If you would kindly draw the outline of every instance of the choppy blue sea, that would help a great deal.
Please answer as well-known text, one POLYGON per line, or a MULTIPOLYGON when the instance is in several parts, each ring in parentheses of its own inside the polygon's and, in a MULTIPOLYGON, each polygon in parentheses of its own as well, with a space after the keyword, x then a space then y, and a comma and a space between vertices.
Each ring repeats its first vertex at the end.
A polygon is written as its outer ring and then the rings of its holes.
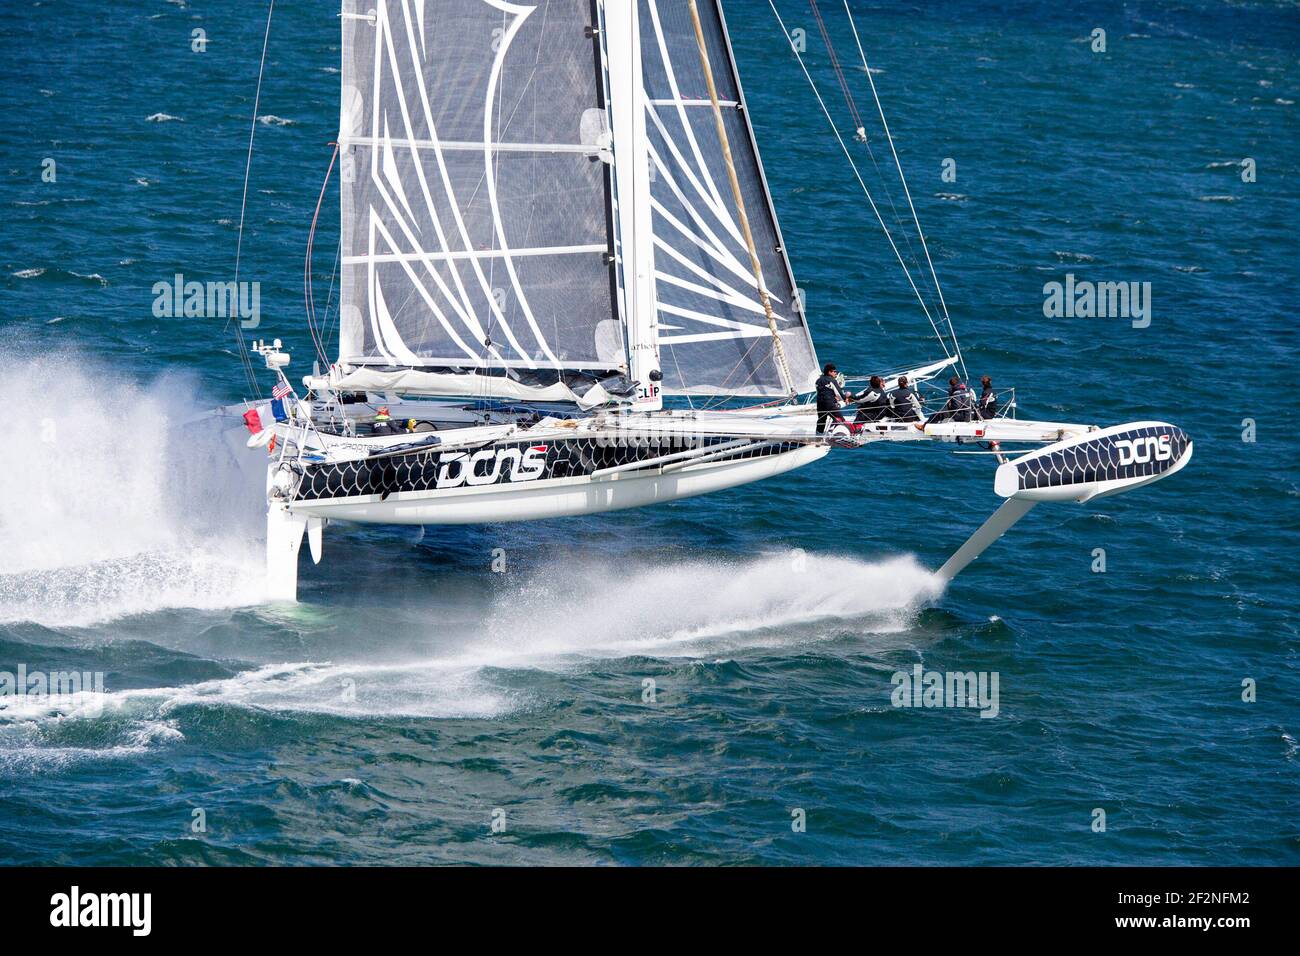
MULTIPOLYGON (((1300 668, 1295 575, 1300 546, 1296 381, 1300 187, 1300 14, 1292 3, 1137 0, 1121 3, 853 3, 853 8, 969 368, 1017 391, 1022 416, 1069 421, 1171 420, 1193 436, 1196 457, 1180 475, 1128 496, 1038 509, 943 593, 928 575, 996 506, 991 461, 934 447, 866 448, 748 488, 646 510, 536 524, 424 529, 328 528, 321 565, 304 562, 299 607, 259 603, 259 510, 212 447, 168 439, 195 411, 245 397, 231 331, 219 320, 154 317, 155 282, 231 278, 266 6, 242 1, 11 2, 0 20, 0 435, 0 673, 102 672, 104 692, 69 702, 0 695, 0 863, 1047 864, 1294 864, 1300 861, 1300 668), (1077 280, 1151 283, 1151 320, 1044 317, 1044 284, 1077 280), (923 670, 997 675, 998 711, 893 706, 893 674, 923 670)), ((760 145, 821 358, 856 373, 919 364, 939 354, 924 319, 765 2, 725 5, 760 145)), ((334 4, 279 0, 273 19, 251 171, 241 278, 261 282, 261 329, 307 356, 301 279, 306 239, 337 126, 339 20, 334 4)), ((851 144, 890 226, 910 218, 839 3, 821 2, 879 163, 851 144)), ((805 31, 810 66, 842 123, 846 114, 812 15, 802 0, 780 0, 787 26, 805 31)), ((332 189, 315 244, 316 299, 327 300, 338 232, 332 189)))

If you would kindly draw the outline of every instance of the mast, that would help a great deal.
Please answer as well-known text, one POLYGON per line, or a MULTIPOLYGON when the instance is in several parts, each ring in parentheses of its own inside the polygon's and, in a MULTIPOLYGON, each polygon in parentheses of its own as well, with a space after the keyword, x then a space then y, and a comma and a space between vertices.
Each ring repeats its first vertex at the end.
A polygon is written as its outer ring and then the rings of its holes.
POLYGON ((613 141, 612 194, 614 198, 618 265, 622 279, 622 309, 625 326, 630 377, 639 384, 633 406, 638 412, 662 409, 661 381, 655 277, 649 165, 646 132, 646 105, 642 74, 639 0, 600 0, 603 17, 601 44, 609 87, 609 117, 613 141))

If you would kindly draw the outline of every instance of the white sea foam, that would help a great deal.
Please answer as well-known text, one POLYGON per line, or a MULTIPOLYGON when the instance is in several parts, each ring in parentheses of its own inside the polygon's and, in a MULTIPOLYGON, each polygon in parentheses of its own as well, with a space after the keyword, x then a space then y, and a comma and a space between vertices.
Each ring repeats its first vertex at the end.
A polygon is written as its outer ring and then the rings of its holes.
POLYGON ((787 551, 742 561, 678 561, 646 566, 550 568, 519 589, 506 592, 484 622, 489 642, 466 649, 467 660, 491 652, 498 663, 516 663, 562 655, 615 656, 638 654, 673 656, 713 655, 748 647, 796 644, 818 639, 827 629, 810 632, 806 626, 833 620, 854 623, 851 629, 881 634, 905 631, 916 611, 943 591, 936 577, 908 555, 872 563, 854 558, 787 551))
MULTIPOLYGON (((215 706, 290 715, 303 713, 362 718, 493 719, 536 704, 532 693, 512 687, 511 671, 571 672, 596 660, 632 656, 718 660, 760 650, 797 651, 828 639, 853 640, 879 651, 903 639, 917 610, 942 592, 938 580, 908 556, 870 563, 852 558, 785 552, 742 561, 677 561, 651 566, 640 564, 585 566, 570 563, 537 571, 520 584, 504 588, 483 606, 447 608, 404 606, 387 622, 395 631, 413 620, 438 643, 411 659, 388 662, 333 660, 267 664, 229 677, 174 686, 83 692, 71 697, 0 697, 0 775, 57 771, 89 761, 118 759, 173 745, 184 738, 187 707, 215 706)), ((195 583, 185 577, 174 593, 176 603, 195 603, 195 583)), ((356 654, 349 636, 339 654, 356 654)), ((128 600, 114 591, 118 609, 128 600)))
POLYGON ((187 706, 224 706, 282 714, 306 713, 364 717, 487 718, 499 716, 519 706, 519 697, 489 686, 473 670, 436 661, 392 665, 336 664, 325 662, 301 662, 263 666, 226 678, 179 686, 82 693, 65 697, 0 695, 0 776, 57 771, 89 761, 119 759, 170 746, 184 739, 182 709, 187 706))
POLYGON ((198 410, 190 381, 174 377, 141 387, 76 356, 44 356, 38 360, 5 355, 3 447, 12 466, 0 470, 0 622, 27 620, 49 625, 83 625, 116 617, 172 607, 227 607, 257 602, 261 586, 260 549, 255 526, 241 528, 231 522, 239 513, 256 515, 256 501, 225 454, 216 429, 184 424, 198 410))

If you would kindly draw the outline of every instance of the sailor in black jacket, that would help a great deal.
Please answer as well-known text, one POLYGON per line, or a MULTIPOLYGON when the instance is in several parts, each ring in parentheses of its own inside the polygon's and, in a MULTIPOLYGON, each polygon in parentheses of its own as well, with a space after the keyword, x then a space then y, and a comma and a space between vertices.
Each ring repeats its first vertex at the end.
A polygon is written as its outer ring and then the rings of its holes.
POLYGON ((856 422, 870 422, 879 421, 888 417, 889 413, 889 398, 884 386, 884 382, 880 376, 871 376, 868 388, 857 394, 853 399, 858 408, 856 422))
POLYGON ((977 407, 980 417, 984 419, 990 419, 996 416, 999 407, 996 394, 993 389, 990 376, 984 375, 981 379, 982 392, 979 398, 977 407))
POLYGON ((954 375, 949 380, 948 396, 945 404, 941 411, 930 418, 929 422, 939 422, 948 421, 967 422, 971 420, 973 404, 972 398, 966 384, 954 375))
POLYGON ((824 434, 827 420, 833 417, 841 419, 837 413, 846 402, 846 396, 836 374, 838 368, 832 363, 827 363, 823 370, 823 374, 815 382, 818 415, 817 419, 816 434, 824 434))
POLYGON ((898 386, 889 393, 889 408, 893 417, 901 421, 916 420, 924 420, 924 414, 921 400, 915 391, 910 387, 906 376, 899 376, 898 381, 898 386))

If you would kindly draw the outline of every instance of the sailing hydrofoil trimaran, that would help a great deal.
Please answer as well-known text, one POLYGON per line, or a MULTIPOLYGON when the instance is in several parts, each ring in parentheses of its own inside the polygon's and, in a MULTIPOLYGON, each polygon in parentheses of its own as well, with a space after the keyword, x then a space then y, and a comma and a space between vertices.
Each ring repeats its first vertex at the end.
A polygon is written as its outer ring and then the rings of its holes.
MULTIPOLYGON (((1016 419, 1013 401, 993 419, 871 422, 817 436, 809 394, 819 366, 765 179, 719 0, 344 0, 339 158, 342 221, 338 352, 330 358, 313 321, 318 363, 301 396, 284 373, 290 359, 277 341, 253 345, 277 377, 273 403, 250 408, 251 445, 273 449, 267 473, 267 573, 270 598, 295 600, 299 550, 304 535, 317 562, 328 520, 419 525, 532 520, 642 506, 731 488, 807 465, 835 449, 885 441, 987 444, 999 462, 994 490, 1007 500, 939 572, 950 579, 1039 500, 1087 500, 1154 481, 1184 467, 1193 447, 1181 429, 1156 421, 1110 427, 1016 419), (1031 449, 1008 460, 1007 444, 1031 449)), ((905 372, 915 384, 962 366, 954 335, 931 320, 947 357, 905 372)))

